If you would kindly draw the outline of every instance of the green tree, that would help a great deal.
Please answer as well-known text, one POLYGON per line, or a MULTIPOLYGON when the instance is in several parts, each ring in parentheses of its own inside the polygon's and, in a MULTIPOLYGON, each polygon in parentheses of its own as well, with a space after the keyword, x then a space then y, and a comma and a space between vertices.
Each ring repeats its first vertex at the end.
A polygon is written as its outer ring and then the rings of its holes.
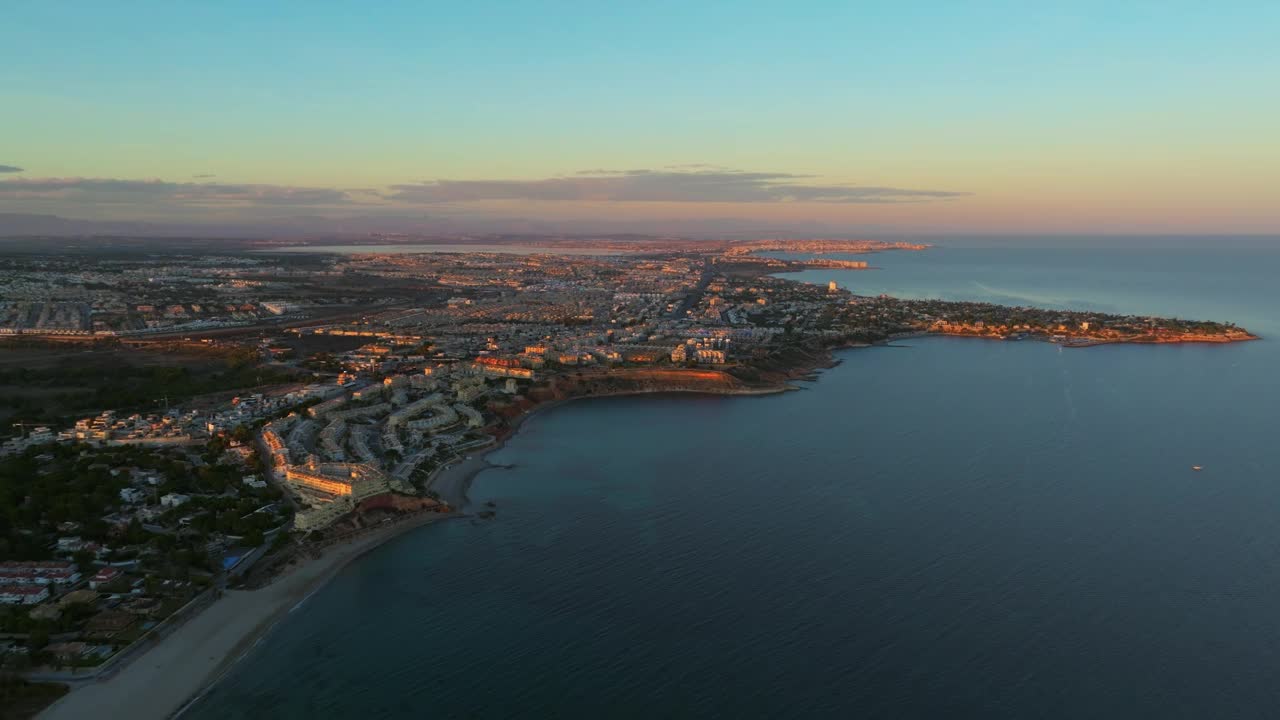
POLYGON ((80 567, 82 571, 86 570, 93 561, 94 557, 93 553, 86 549, 82 549, 73 553, 73 561, 80 567))
POLYGON ((42 623, 31 628, 28 638, 28 647, 35 652, 42 649, 49 644, 50 635, 49 630, 46 624, 42 623))

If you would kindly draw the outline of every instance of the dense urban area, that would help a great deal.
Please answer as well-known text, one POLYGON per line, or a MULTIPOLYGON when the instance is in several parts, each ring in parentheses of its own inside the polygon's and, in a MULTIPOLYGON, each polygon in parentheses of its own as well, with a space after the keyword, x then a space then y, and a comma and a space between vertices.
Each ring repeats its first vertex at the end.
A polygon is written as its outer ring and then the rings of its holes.
POLYGON ((64 244, 14 243, 0 259, 0 659, 9 674, 2 692, 58 692, 17 679, 58 680, 103 673, 145 651, 228 589, 262 586, 341 539, 422 515, 457 516, 465 499, 465 483, 441 482, 444 470, 503 440, 538 405, 576 397, 645 392, 763 393, 779 391, 832 361, 831 350, 924 333, 1049 341, 1069 347, 1121 342, 1228 342, 1253 338, 1231 324, 971 303, 859 296, 837 286, 799 283, 776 275, 813 269, 870 270, 877 253, 928 251, 917 244, 832 240, 709 242, 627 237, 581 238, 459 238, 448 250, 345 253, 228 241, 223 245, 119 239, 64 244), (470 251, 480 241, 506 244, 517 251, 470 251))

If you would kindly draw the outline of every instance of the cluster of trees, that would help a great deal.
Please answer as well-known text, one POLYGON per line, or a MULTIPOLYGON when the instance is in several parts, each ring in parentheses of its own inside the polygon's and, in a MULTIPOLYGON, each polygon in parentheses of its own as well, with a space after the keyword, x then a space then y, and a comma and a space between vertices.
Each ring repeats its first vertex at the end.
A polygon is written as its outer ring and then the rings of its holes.
MULTIPOLYGON (((256 545, 262 543, 262 533, 284 522, 276 513, 253 513, 257 508, 280 497, 280 491, 272 486, 246 496, 243 490, 243 468, 223 463, 193 467, 181 450, 160 450, 129 446, 99 448, 81 444, 53 444, 30 449, 23 454, 0 459, 0 559, 50 559, 58 525, 68 521, 80 525, 73 533, 85 540, 115 546, 151 544, 157 537, 143 529, 135 517, 126 528, 112 527, 102 519, 123 506, 119 490, 130 486, 129 472, 112 473, 112 469, 133 468, 161 473, 162 481, 152 492, 156 498, 172 492, 195 495, 192 501, 160 517, 161 524, 172 527, 179 518, 195 514, 189 530, 199 537, 215 532, 246 537, 245 544, 256 545)), ((85 566, 93 559, 86 554, 77 560, 85 566)))
POLYGON ((192 518, 187 527, 188 531, 204 536, 215 533, 245 538, 242 544, 248 546, 262 545, 264 533, 282 524, 285 520, 275 511, 254 512, 264 506, 260 499, 249 497, 198 497, 186 504, 170 511, 164 517, 165 521, 176 521, 179 516, 192 518))
POLYGON ((152 408, 167 397, 170 402, 205 394, 295 380, 295 373, 276 367, 258 368, 256 350, 245 348, 232 352, 220 368, 194 370, 181 366, 62 366, 51 368, 16 368, 0 371, 0 385, 12 385, 30 389, 49 389, 45 394, 0 393, 0 410, 8 410, 15 418, 38 423, 58 423, 70 415, 108 408, 120 410, 140 410, 152 408))
POLYGON ((121 505, 119 491, 128 485, 127 474, 111 475, 110 468, 119 466, 111 456, 101 457, 79 445, 52 445, 28 450, 25 454, 0 459, 0 559, 45 559, 51 556, 49 546, 58 523, 75 522, 82 526, 77 534, 86 539, 103 540, 109 535, 109 527, 100 519, 121 505))
POLYGON ((159 586, 154 584, 157 576, 183 581, 193 579, 193 571, 200 576, 206 576, 216 571, 215 564, 209 556, 206 545, 208 541, 201 535, 154 534, 148 542, 150 551, 145 566, 155 573, 148 576, 150 583, 147 589, 148 593, 154 594, 159 591, 159 586))

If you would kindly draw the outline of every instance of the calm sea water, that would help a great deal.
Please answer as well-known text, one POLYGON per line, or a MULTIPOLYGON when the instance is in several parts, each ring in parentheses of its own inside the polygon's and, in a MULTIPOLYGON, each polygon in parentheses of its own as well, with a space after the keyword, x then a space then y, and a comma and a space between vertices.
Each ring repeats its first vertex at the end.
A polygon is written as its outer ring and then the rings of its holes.
MULTIPOLYGON (((1275 440, 1280 402, 1280 347, 1272 340, 1228 346, 1112 346, 1072 350, 1045 344, 935 338, 842 353, 843 363, 801 392, 766 398, 653 397, 580 401, 537 415, 495 459, 516 467, 484 472, 472 490, 475 502, 496 501, 499 515, 491 522, 454 521, 406 534, 355 563, 286 620, 189 714, 191 718, 820 717, 900 718, 1273 717, 1280 702, 1280 451, 1275 440)), ((1271 337, 1280 337, 1280 251, 1172 252, 950 249, 875 257, 882 271, 809 273, 864 292, 1053 304, 1231 320, 1271 337)))

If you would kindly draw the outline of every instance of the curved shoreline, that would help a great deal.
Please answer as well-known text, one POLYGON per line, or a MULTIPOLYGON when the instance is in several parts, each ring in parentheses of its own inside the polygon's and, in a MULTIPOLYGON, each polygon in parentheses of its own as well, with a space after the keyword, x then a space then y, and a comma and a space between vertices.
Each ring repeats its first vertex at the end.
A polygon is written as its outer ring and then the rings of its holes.
MULTIPOLYGON (((261 588, 250 590, 229 590, 161 642, 105 680, 80 684, 39 714, 40 720, 73 720, 93 716, 164 720, 181 716, 229 674, 287 615, 321 590, 350 562, 408 532, 441 520, 464 516, 459 512, 446 514, 423 513, 372 531, 350 541, 327 548, 323 556, 300 564, 261 588)), ((664 394, 684 394, 726 396, 753 396, 778 394, 793 388, 784 386, 775 388, 745 388, 740 391, 638 390, 569 397, 540 403, 511 420, 508 434, 477 450, 461 462, 436 470, 426 487, 434 489, 442 483, 453 496, 446 499, 456 510, 465 507, 471 484, 480 472, 495 467, 487 458, 516 436, 526 421, 543 411, 583 399, 664 394)))
POLYGON ((181 714, 229 672, 280 620, 319 590, 352 561, 409 530, 457 515, 423 513, 326 549, 325 555, 296 566, 270 584, 256 590, 229 590, 155 646, 105 680, 84 682, 43 711, 39 719, 70 720, 88 717, 171 718, 181 714))
POLYGON ((304 564, 264 587, 253 590, 227 592, 252 593, 267 591, 290 576, 312 565, 319 565, 320 573, 306 580, 305 584, 290 587, 286 597, 272 597, 274 610, 248 633, 241 636, 238 642, 180 707, 166 715, 167 718, 177 718, 194 705, 229 674, 239 662, 245 658, 290 614, 301 607, 352 562, 392 540, 417 528, 450 518, 460 517, 456 514, 421 513, 397 523, 374 529, 366 535, 353 539, 349 543, 332 546, 333 552, 304 564))
POLYGON ((596 399, 656 395, 695 395, 735 397, 740 396, 767 396, 791 391, 797 389, 786 384, 777 387, 759 388, 743 388, 735 391, 675 389, 663 390, 626 390, 614 392, 566 397, 537 404, 509 421, 509 432, 489 445, 479 448, 460 463, 444 466, 433 471, 425 487, 438 493, 454 509, 463 509, 469 501, 468 492, 475 477, 484 470, 501 467, 488 462, 488 456, 503 449, 509 441, 517 435, 528 420, 541 413, 577 401, 596 399))
MULTIPOLYGON (((508 421, 507 431, 488 445, 477 448, 462 461, 435 469, 425 487, 436 492, 456 510, 450 514, 424 513, 372 530, 364 535, 328 548, 323 556, 303 563, 261 588, 253 590, 230 590, 160 643, 104 681, 82 683, 38 716, 54 720, 99 716, 167 719, 182 715, 230 673, 282 619, 321 589, 352 561, 411 530, 446 518, 460 517, 469 500, 470 486, 482 471, 497 467, 487 457, 505 447, 529 419, 540 413, 578 400, 654 395, 761 396, 773 395, 799 389, 785 382, 763 387, 716 388, 632 389, 570 396, 538 403, 508 421)), ((964 337, 990 340, 999 338, 923 331, 898 334, 877 343, 842 343, 823 349, 831 364, 795 369, 797 380, 840 361, 832 355, 841 350, 890 345, 893 341, 915 337, 964 337)))

